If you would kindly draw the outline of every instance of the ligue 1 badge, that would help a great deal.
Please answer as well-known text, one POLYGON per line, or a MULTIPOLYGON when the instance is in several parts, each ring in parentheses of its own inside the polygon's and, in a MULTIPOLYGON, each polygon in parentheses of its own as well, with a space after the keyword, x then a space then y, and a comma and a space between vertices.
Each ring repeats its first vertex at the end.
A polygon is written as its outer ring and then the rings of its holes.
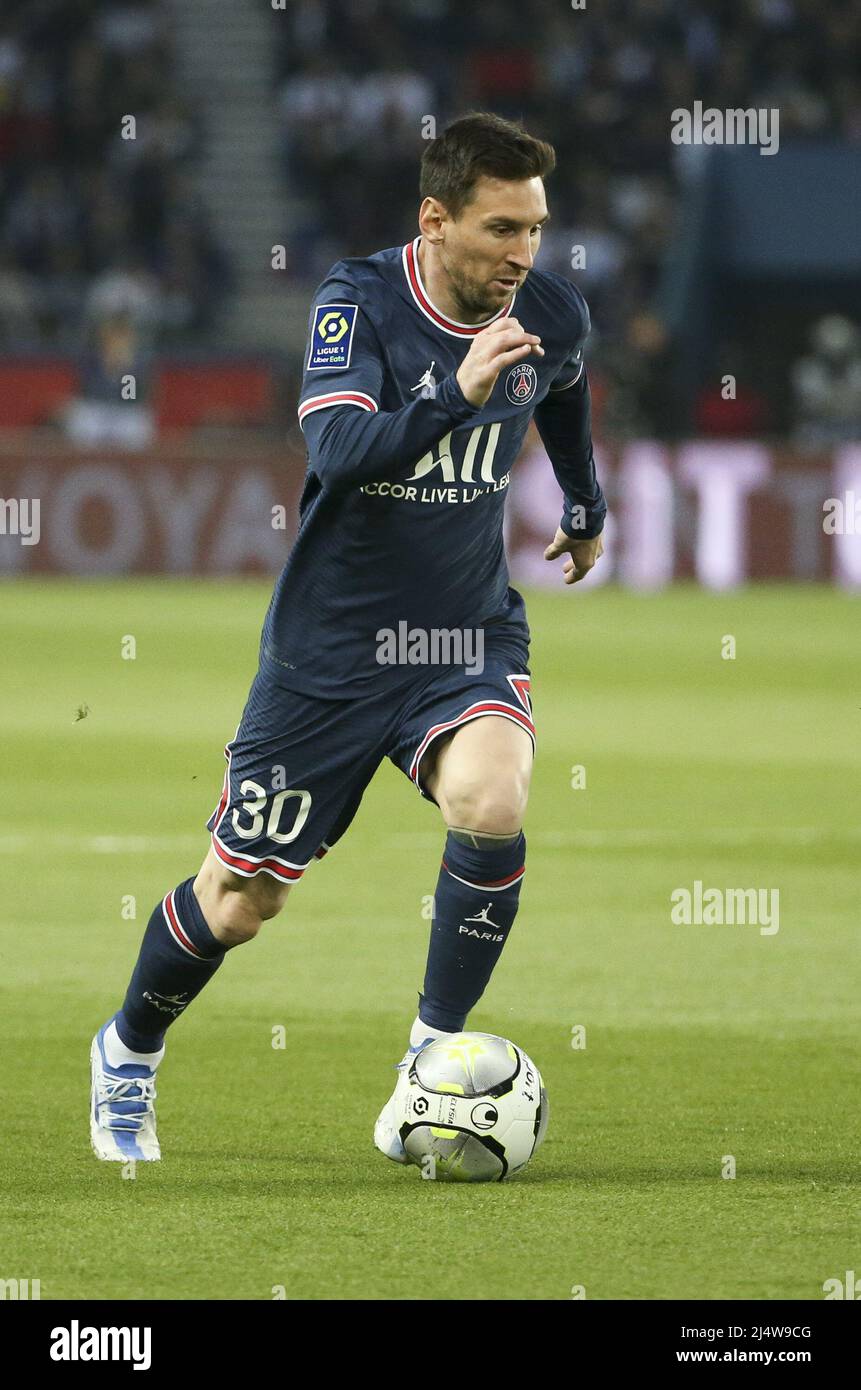
POLYGON ((513 404, 520 405, 528 403, 534 397, 537 387, 537 375, 535 369, 528 363, 519 363, 510 369, 505 382, 505 391, 507 399, 513 404))
POLYGON ((324 304, 317 306, 312 327, 310 352, 307 367, 309 371, 335 368, 342 369, 349 367, 358 306, 354 304, 343 303, 339 304, 324 304))

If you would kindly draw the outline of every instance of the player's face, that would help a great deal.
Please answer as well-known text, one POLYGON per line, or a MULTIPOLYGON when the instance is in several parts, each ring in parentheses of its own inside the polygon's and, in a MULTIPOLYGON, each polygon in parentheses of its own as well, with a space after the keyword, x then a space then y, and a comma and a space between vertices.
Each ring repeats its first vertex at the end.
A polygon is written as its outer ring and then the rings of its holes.
POLYGON ((453 292, 462 305, 465 319, 487 317, 498 311, 523 283, 533 263, 540 243, 542 227, 548 217, 543 181, 538 177, 526 180, 508 181, 484 176, 479 180, 472 199, 455 219, 445 219, 444 239, 440 247, 442 264, 449 277, 453 292))

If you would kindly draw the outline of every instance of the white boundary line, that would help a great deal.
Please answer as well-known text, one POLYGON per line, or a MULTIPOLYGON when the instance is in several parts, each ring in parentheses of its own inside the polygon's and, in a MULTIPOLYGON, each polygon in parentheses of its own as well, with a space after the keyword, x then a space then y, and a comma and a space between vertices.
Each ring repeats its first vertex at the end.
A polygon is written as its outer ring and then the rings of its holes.
MULTIPOLYGON (((753 845, 763 848, 861 841, 860 825, 833 827, 711 827, 698 832, 652 828, 629 828, 594 830, 540 831, 527 832, 528 844, 541 848, 627 849, 632 848, 673 849, 698 844, 713 847, 741 847, 753 845)), ((201 850, 204 854, 210 837, 204 832, 182 835, 112 835, 84 836, 69 834, 0 834, 0 854, 21 854, 45 849, 102 855, 125 855, 162 853, 173 850, 201 850)), ((402 846, 427 847, 439 844, 445 829, 440 824, 439 829, 395 832, 388 836, 388 843, 402 846)))

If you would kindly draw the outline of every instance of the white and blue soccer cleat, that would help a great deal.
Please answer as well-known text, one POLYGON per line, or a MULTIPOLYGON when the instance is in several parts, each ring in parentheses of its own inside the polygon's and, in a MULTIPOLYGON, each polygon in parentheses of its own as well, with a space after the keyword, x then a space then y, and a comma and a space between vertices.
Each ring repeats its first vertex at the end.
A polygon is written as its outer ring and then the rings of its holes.
POLYGON ((161 1156, 155 1124, 156 1069, 163 1053, 155 1054, 158 1060, 154 1066, 126 1063, 116 1066, 110 1064, 105 1051, 105 1034, 115 1020, 111 1019, 96 1033, 91 1046, 91 1141, 94 1152, 100 1160, 117 1162, 142 1161, 158 1161, 161 1156))
POLYGON ((374 1134, 374 1143, 376 1148, 390 1160, 403 1164, 409 1163, 400 1137, 398 1117, 402 1108, 401 1099, 408 1086, 409 1069, 415 1057, 426 1046, 436 1039, 429 1035, 417 1046, 409 1046, 401 1062, 397 1064, 398 1078, 392 1095, 380 1113, 375 1125, 374 1134))

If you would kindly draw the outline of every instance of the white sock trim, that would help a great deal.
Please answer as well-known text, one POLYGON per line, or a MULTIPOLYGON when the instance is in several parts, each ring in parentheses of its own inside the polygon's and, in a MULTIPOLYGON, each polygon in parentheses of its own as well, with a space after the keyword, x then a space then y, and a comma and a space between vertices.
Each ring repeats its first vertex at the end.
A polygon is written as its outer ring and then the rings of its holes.
POLYGON ((409 1044, 410 1048, 417 1048, 430 1037, 434 1040, 448 1036, 454 1036, 451 1032, 438 1029, 426 1024, 416 1017, 410 1031, 409 1044))
POLYGON ((111 1067, 118 1067, 129 1064, 148 1067, 152 1069, 156 1068, 164 1056, 165 1046, 153 1053, 141 1053, 133 1052, 124 1045, 117 1032, 115 1021, 112 1021, 106 1030, 103 1039, 103 1043, 106 1059, 111 1067))

